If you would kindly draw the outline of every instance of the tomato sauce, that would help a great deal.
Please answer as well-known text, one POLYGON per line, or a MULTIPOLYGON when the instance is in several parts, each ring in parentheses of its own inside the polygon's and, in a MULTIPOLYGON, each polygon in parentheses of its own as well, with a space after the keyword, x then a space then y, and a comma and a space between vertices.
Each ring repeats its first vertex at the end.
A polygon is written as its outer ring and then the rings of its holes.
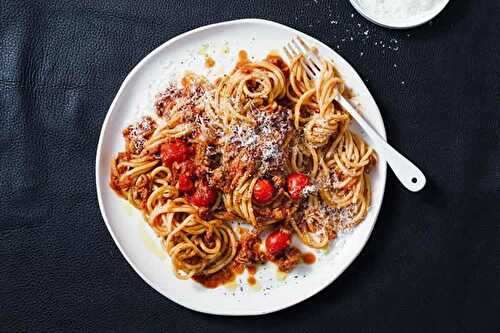
POLYGON ((218 286, 232 282, 236 280, 237 275, 241 275, 245 269, 244 265, 239 263, 233 262, 232 264, 213 274, 209 275, 196 275, 191 278, 201 284, 207 288, 217 288, 218 286))
POLYGON ((257 281, 256 280, 254 276, 252 275, 253 276, 249 276, 247 279, 248 284, 252 286, 256 284, 257 281))
POLYGON ((213 274, 209 275, 196 275, 191 278, 201 284, 207 288, 215 288, 221 285, 235 280, 235 275, 229 268, 225 268, 213 274))
POLYGON ((309 265, 314 263, 316 260, 316 258, 314 254, 310 252, 309 252, 302 254, 302 260, 304 263, 309 265))
POLYGON ((231 265, 231 269, 235 274, 239 275, 243 273, 245 268, 243 264, 238 263, 234 263, 231 265))
POLYGON ((238 54, 238 60, 237 58, 236 68, 240 68, 247 64, 249 61, 247 52, 244 50, 240 50, 238 54))
POLYGON ((287 64, 286 63, 276 51, 271 51, 273 52, 269 53, 265 60, 277 66, 283 73, 286 79, 287 78, 289 77, 289 68, 287 64))
POLYGON ((212 58, 208 56, 205 59, 205 66, 206 68, 210 68, 214 67, 215 63, 215 60, 212 58))
POLYGON ((248 272, 250 275, 254 275, 255 274, 257 270, 256 266, 248 266, 247 268, 248 272))
POLYGON ((191 85, 192 81, 190 77, 186 75, 182 78, 181 83, 183 87, 184 88, 186 89, 187 88, 191 85))

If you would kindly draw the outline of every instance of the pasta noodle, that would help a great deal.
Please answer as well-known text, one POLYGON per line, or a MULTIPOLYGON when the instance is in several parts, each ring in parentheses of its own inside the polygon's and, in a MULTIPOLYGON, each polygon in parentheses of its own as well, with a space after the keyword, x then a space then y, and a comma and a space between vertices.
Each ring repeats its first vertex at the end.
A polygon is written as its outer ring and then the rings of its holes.
POLYGON ((201 281, 213 276, 223 275, 236 263, 249 266, 269 260, 278 260, 280 269, 288 270, 301 261, 296 258, 301 252, 291 246, 279 254, 263 254, 259 237, 267 231, 282 230, 295 234, 302 243, 313 248, 323 248, 341 231, 355 227, 364 219, 370 206, 371 194, 369 170, 376 162, 375 152, 356 134, 349 130, 350 117, 334 100, 335 93, 345 93, 344 83, 331 62, 323 59, 323 69, 317 82, 312 81, 303 70, 299 55, 288 65, 275 53, 258 62, 250 62, 243 54, 235 68, 212 84, 194 73, 185 74, 181 85, 171 84, 157 99, 155 106, 156 113, 124 129, 126 148, 112 160, 110 185, 115 191, 143 213, 145 220, 160 238, 165 251, 169 254, 176 276, 181 279, 193 278, 201 281), (236 219, 253 230, 244 235, 231 225, 236 219))

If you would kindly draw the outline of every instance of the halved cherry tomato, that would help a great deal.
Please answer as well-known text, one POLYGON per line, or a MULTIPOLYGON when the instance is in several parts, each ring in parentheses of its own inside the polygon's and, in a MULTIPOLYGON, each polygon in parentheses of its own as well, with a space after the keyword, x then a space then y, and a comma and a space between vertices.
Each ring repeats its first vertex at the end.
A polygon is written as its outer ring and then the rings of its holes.
POLYGON ((192 151, 188 144, 183 141, 179 139, 174 140, 176 141, 166 143, 161 146, 161 158, 164 164, 169 167, 172 166, 173 162, 182 162, 187 160, 192 151))
POLYGON ((191 203, 199 207, 208 207, 215 203, 217 198, 217 194, 216 190, 204 183, 200 182, 197 186, 193 194, 191 195, 190 200, 191 203))
POLYGON ((268 254, 275 255, 281 252, 291 244, 291 232, 284 230, 277 230, 269 234, 267 238, 265 243, 268 254))
POLYGON ((259 179, 255 184, 253 191, 253 199, 256 203, 261 204, 266 204, 270 202, 273 196, 274 192, 274 188, 271 182, 265 179, 259 179))
POLYGON ((183 174, 179 176, 178 187, 180 191, 185 192, 191 192, 194 188, 194 184, 192 180, 188 175, 183 174))
POLYGON ((287 179, 287 185, 290 196, 293 200, 298 200, 301 198, 303 189, 307 186, 308 186, 310 182, 308 177, 305 175, 299 172, 295 172, 295 173, 290 174, 287 179))

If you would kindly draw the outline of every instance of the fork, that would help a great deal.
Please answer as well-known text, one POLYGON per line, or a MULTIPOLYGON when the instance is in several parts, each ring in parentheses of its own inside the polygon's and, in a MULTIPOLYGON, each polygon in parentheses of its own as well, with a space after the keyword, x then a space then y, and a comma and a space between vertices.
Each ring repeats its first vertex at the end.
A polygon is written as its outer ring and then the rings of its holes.
MULTIPOLYGON (((426 179, 422 171, 385 141, 351 104, 337 89, 335 99, 354 119, 372 140, 372 145, 380 156, 382 156, 387 162, 400 182, 409 190, 413 192, 419 191, 426 185, 426 179)), ((319 56, 307 45, 303 39, 298 36, 284 47, 285 53, 291 62, 297 56, 302 55, 301 60, 301 64, 307 75, 317 83, 323 65, 319 56)))

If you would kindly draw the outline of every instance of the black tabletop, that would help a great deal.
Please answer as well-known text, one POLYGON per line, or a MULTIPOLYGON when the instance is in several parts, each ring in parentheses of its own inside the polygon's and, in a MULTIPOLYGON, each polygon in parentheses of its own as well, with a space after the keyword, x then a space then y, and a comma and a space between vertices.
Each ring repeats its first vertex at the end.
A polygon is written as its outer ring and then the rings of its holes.
POLYGON ((356 13, 347 0, 285 1, 58 1, 36 1, 4 0, 0 2, 0 331, 95 330, 164 331, 258 331, 268 329, 303 332, 327 331, 414 331, 429 330, 452 331, 499 331, 500 222, 500 2, 491 0, 455 0, 432 22, 415 29, 396 31, 374 26, 356 13), (94 163, 100 128, 111 101, 128 72, 149 52, 178 34, 206 24, 246 17, 271 19, 310 34, 334 48, 357 69, 379 104, 391 143, 420 166, 428 178, 428 186, 420 193, 408 193, 389 171, 383 206, 373 234, 361 254, 333 284, 309 300, 283 311, 260 317, 220 317, 196 313, 175 304, 149 287, 125 261, 109 235, 99 211, 95 190, 94 163))

